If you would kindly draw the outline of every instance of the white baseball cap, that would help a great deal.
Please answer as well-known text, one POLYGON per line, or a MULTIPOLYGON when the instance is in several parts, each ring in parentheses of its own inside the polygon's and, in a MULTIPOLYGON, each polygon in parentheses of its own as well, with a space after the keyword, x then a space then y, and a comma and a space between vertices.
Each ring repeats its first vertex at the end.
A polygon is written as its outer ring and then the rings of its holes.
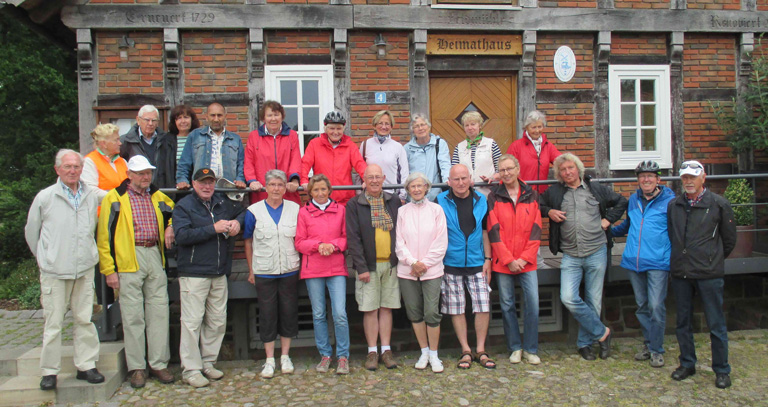
POLYGON ((151 165, 146 157, 142 155, 138 155, 131 157, 126 168, 130 171, 135 172, 139 172, 147 169, 151 169, 153 170, 157 168, 151 165))
POLYGON ((682 178, 683 175, 690 175, 698 177, 700 175, 704 172, 704 167, 700 162, 693 160, 689 160, 691 161, 686 161, 681 164, 679 174, 682 178))

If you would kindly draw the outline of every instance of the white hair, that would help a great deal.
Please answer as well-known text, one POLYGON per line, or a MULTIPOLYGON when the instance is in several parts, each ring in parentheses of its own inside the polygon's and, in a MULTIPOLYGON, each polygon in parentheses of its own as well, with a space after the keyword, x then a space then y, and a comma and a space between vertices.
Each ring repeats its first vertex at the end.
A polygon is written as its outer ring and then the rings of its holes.
POLYGON ((544 126, 546 126, 546 115, 540 111, 534 110, 529 113, 526 117, 522 128, 526 128, 533 123, 540 122, 544 126))
POLYGON ((63 159, 65 156, 71 154, 77 156, 81 166, 83 163, 83 156, 78 152, 71 149, 60 149, 57 153, 55 157, 55 166, 57 167, 61 167, 63 159))
POLYGON ((157 108, 153 105, 149 104, 141 107, 138 113, 138 116, 143 118, 144 114, 152 112, 156 113, 159 119, 159 112, 157 108))

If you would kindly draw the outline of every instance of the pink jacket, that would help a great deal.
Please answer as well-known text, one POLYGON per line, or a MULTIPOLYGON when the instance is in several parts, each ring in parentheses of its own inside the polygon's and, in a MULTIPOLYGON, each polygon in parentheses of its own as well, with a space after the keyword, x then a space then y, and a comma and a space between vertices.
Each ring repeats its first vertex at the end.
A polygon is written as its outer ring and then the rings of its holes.
POLYGON ((448 238, 445 214, 438 204, 427 201, 420 204, 409 203, 401 207, 398 212, 397 224, 396 253, 399 260, 397 268, 398 277, 406 279, 417 280, 411 273, 411 265, 417 261, 424 263, 428 269, 420 280, 428 280, 441 277, 444 273, 443 259, 448 245, 448 238))
POLYGON ((339 276, 349 276, 343 252, 347 249, 345 215, 345 207, 333 201, 324 212, 310 202, 300 209, 298 217, 295 244, 297 251, 303 254, 300 276, 302 279, 339 276), (318 249, 320 243, 331 243, 336 247, 333 254, 329 256, 323 256, 319 254, 318 249))

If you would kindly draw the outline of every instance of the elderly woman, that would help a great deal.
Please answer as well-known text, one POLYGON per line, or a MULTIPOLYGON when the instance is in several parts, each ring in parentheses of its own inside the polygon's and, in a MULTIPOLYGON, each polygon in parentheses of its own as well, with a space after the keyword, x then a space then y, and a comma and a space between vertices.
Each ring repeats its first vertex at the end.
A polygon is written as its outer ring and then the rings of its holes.
MULTIPOLYGON (((385 179, 385 184, 402 184, 409 174, 409 164, 406 152, 402 145, 391 138, 391 131, 395 123, 394 118, 391 112, 387 110, 383 110, 376 113, 372 119, 372 125, 374 129, 373 136, 362 143, 360 149, 363 158, 368 165, 375 164, 379 165, 382 169, 385 179)), ((398 194, 403 202, 406 200, 406 194, 404 190, 393 190, 393 193, 398 194)))
MULTIPOLYGON (((344 134, 346 119, 340 111, 330 111, 324 118, 325 132, 309 142, 302 159, 301 176, 301 182, 306 191, 309 178, 309 174, 312 170, 316 174, 324 174, 329 178, 330 182, 336 185, 352 185, 352 169, 362 176, 367 166, 355 144, 348 135, 344 134)), ((349 199, 355 196, 355 192, 351 190, 332 191, 331 199, 344 206, 349 199)))
POLYGON ((281 348, 281 370, 283 374, 293 374, 294 368, 289 353, 292 338, 298 334, 298 299, 297 286, 300 263, 300 257, 295 248, 295 239, 299 204, 284 199, 287 181, 285 173, 279 170, 269 170, 265 175, 267 198, 250 206, 246 214, 244 235, 246 256, 250 272, 248 281, 254 284, 257 292, 259 309, 259 332, 265 348, 266 360, 260 376, 267 379, 273 377, 275 370, 274 352, 276 335, 280 334, 281 348))
MULTIPOLYGON (((534 110, 528 114, 524 122, 524 132, 522 137, 512 143, 509 147, 506 153, 515 156, 520 162, 520 178, 524 181, 530 181, 547 180, 550 166, 561 153, 553 144, 549 142, 543 132, 546 122, 546 116, 542 112, 534 110)), ((541 194, 548 188, 547 184, 533 185, 532 188, 541 194)))
POLYGON ((502 185, 494 186, 488 196, 488 234, 492 250, 492 269, 497 277, 504 329, 508 349, 511 353, 509 359, 512 364, 520 363, 523 358, 529 363, 535 365, 542 363, 537 355, 538 345, 538 325, 539 305, 537 271, 537 255, 540 243, 541 229, 541 216, 538 203, 538 194, 529 186, 519 178, 520 168, 518 160, 513 155, 505 154, 499 160, 499 172, 502 185), (524 342, 521 342, 515 304, 515 279, 522 288, 524 299, 524 342))
POLYGON ((189 133, 200 126, 200 122, 192 108, 183 104, 176 106, 171 110, 168 129, 168 134, 175 136, 177 145, 176 162, 178 163, 189 133))
MULTIPOLYGON (((498 167, 498 160, 501 155, 501 151, 497 143, 492 139, 484 136, 481 130, 483 123, 483 119, 479 112, 471 111, 464 114, 461 120, 466 135, 466 139, 458 144, 453 152, 451 164, 463 164, 469 169, 473 182, 489 182, 499 180, 498 167)), ((489 187, 476 188, 486 196, 490 190, 489 187)))
POLYGON ((119 129, 116 125, 109 123, 97 125, 91 133, 95 149, 84 158, 81 179, 84 184, 95 189, 100 202, 108 192, 121 184, 127 177, 127 163, 119 154, 121 145, 119 129))
POLYGON ((267 198, 268 192, 260 192, 265 184, 265 175, 268 170, 277 169, 285 172, 288 176, 286 199, 300 204, 301 200, 297 190, 299 186, 301 166, 301 158, 298 134, 285 123, 285 109, 280 103, 271 100, 265 102, 259 114, 259 118, 264 124, 250 133, 245 150, 244 173, 247 183, 252 191, 251 196, 251 203, 267 198))
POLYGON ((310 178, 307 189, 312 199, 301 210, 299 214, 296 238, 296 247, 303 255, 301 277, 306 283, 312 307, 315 341, 321 357, 320 363, 316 366, 316 370, 321 373, 328 372, 331 363, 332 349, 329 343, 329 337, 326 314, 326 287, 330 296, 336 340, 337 374, 349 374, 349 331, 346 312, 346 283, 348 273, 343 252, 347 249, 345 214, 345 207, 330 199, 331 191, 331 183, 325 175, 317 174, 310 178))
POLYGON ((442 261, 447 249, 448 239, 445 214, 439 205, 428 200, 427 193, 432 185, 426 175, 420 172, 414 172, 409 175, 405 182, 405 187, 411 201, 399 209, 397 218, 396 253, 399 261, 397 269, 402 297, 404 301, 407 315, 411 322, 421 350, 421 355, 414 368, 424 370, 429 363, 434 373, 443 372, 443 365, 438 356, 438 349, 441 315, 438 308, 441 294, 441 285, 444 269, 442 261))
MULTIPOLYGON (((450 159, 449 149, 446 141, 439 136, 431 133, 431 124, 425 114, 415 113, 412 117, 411 125, 410 125, 413 135, 411 139, 404 147, 408 160, 410 173, 419 172, 423 173, 431 183, 447 183, 451 164, 450 159)), ((441 191, 440 188, 431 188, 427 194, 427 199, 433 201, 441 191)))

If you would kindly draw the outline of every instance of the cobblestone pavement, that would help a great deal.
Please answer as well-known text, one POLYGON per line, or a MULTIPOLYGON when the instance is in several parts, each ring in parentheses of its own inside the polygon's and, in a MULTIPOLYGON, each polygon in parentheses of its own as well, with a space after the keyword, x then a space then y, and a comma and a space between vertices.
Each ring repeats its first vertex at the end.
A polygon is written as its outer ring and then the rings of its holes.
MULTIPOLYGON (((417 352, 397 353, 402 367, 393 370, 381 369, 372 373, 362 368, 363 354, 352 353, 350 376, 314 372, 315 356, 294 356, 295 375, 283 375, 278 371, 274 379, 266 380, 258 376, 263 360, 220 362, 217 366, 225 372, 225 377, 206 388, 194 389, 180 381, 166 386, 150 380, 144 389, 134 390, 126 382, 108 402, 78 405, 83 407, 154 406, 207 406, 242 407, 293 405, 319 406, 328 405, 355 406, 504 406, 511 405, 534 406, 542 405, 563 406, 768 406, 766 382, 768 375, 768 330, 735 331, 729 334, 733 387, 725 390, 715 389, 707 334, 696 334, 699 363, 696 375, 682 382, 675 382, 668 377, 677 365, 677 345, 674 336, 666 336, 666 367, 653 369, 646 362, 635 362, 632 357, 642 342, 637 338, 614 338, 614 353, 608 360, 584 361, 576 353, 574 347, 566 343, 542 343, 540 347, 541 365, 510 365, 504 347, 494 347, 489 350, 498 363, 498 369, 487 370, 474 363, 470 370, 460 371, 454 365, 459 353, 456 349, 442 350, 440 354, 446 368, 443 374, 414 370, 417 352)), ((40 344, 32 337, 41 333, 42 327, 32 328, 35 320, 26 324, 15 322, 20 316, 12 318, 6 313, 0 315, 0 348, 5 348, 40 344)), ((174 365, 171 370, 180 378, 180 368, 174 365)), ((303 355, 315 353, 302 351, 303 355)))

